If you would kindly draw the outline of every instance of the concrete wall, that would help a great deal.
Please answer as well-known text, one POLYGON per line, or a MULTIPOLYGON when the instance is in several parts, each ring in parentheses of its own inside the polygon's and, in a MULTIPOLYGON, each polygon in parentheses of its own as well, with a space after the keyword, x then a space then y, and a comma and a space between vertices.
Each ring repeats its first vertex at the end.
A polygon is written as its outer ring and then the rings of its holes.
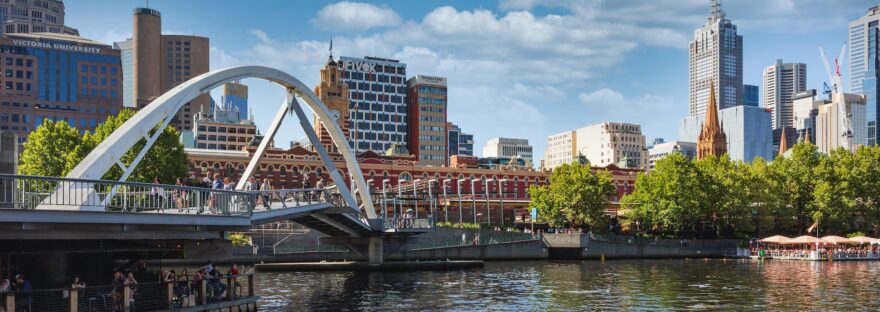
POLYGON ((676 258, 691 257, 721 257, 725 249, 736 248, 737 240, 677 240, 659 239, 655 240, 624 236, 611 236, 600 239, 590 239, 589 234, 545 234, 544 239, 550 248, 580 249, 578 253, 582 259, 615 258, 667 258, 672 257, 676 258))

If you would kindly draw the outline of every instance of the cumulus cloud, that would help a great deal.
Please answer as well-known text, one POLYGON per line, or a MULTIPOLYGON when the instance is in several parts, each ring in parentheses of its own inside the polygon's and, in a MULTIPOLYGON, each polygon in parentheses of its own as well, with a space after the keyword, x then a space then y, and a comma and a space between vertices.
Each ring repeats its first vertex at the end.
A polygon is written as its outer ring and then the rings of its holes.
POLYGON ((381 7, 366 3, 344 1, 337 3, 328 5, 324 7, 318 12, 316 17, 311 21, 313 25, 322 29, 334 31, 365 31, 372 28, 391 26, 398 25, 401 21, 401 17, 393 10, 386 7, 381 7))

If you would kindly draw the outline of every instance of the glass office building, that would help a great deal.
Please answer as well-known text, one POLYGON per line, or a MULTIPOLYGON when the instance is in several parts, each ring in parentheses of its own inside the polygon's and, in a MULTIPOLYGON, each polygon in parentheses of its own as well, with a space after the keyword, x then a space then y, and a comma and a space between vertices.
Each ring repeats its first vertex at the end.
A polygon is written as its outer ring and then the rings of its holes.
POLYGON ((338 62, 338 66, 342 73, 343 82, 348 84, 350 95, 350 126, 349 139, 357 153, 369 150, 382 152, 387 150, 394 143, 406 144, 408 140, 408 107, 405 99, 407 94, 406 75, 406 65, 396 60, 372 57, 354 58, 342 56, 338 62))
POLYGON ((76 36, 58 34, 42 33, 38 34, 8 34, 0 39, 0 110, 0 130, 18 133, 21 142, 45 120, 64 121, 81 131, 92 130, 109 115, 118 113, 122 106, 122 76, 120 52, 106 45, 76 36))
POLYGON ((851 93, 866 95, 866 114, 867 136, 866 141, 867 145, 876 145, 878 136, 877 121, 880 117, 877 107, 880 102, 878 91, 880 68, 878 68, 878 44, 880 44, 880 35, 877 34, 880 27, 880 6, 875 6, 868 9, 865 15, 849 23, 849 38, 848 42, 849 64, 849 89, 851 93))

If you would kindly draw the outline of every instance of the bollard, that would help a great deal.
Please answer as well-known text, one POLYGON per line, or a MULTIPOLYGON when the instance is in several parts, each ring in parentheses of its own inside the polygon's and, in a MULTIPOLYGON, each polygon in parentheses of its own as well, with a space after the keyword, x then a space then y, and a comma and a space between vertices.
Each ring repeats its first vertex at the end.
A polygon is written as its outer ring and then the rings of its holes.
POLYGON ((235 287, 234 282, 234 278, 230 275, 226 277, 227 283, 227 287, 226 294, 227 300, 231 301, 234 299, 235 287))
POLYGON ((69 311, 72 312, 77 312, 78 304, 78 291, 77 287, 71 287, 70 291, 69 292, 69 311))
POLYGON ((8 292, 6 295, 6 307, 5 307, 7 312, 14 312, 15 310, 15 296, 13 292, 8 292))
POLYGON ((201 305, 203 305, 207 304, 207 286, 206 279, 205 281, 204 279, 200 281, 200 290, 199 288, 201 305))
POLYGON ((123 311, 129 311, 130 309, 131 294, 132 295, 130 286, 129 285, 125 285, 123 289, 123 294, 122 303, 123 311))
POLYGON ((174 292, 173 283, 166 283, 166 292, 168 308, 171 309, 173 305, 174 296, 174 292))

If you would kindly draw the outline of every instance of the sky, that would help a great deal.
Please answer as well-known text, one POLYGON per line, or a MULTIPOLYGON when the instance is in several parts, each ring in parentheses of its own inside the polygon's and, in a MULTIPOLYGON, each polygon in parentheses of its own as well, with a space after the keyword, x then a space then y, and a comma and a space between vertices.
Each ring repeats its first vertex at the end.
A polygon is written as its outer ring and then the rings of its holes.
MULTIPOLYGON (((407 64, 409 77, 418 74, 448 77, 448 120, 475 136, 475 153, 480 155, 487 139, 498 137, 525 138, 534 146, 535 164, 544 153, 549 135, 607 121, 641 124, 648 143, 655 138, 677 139, 678 121, 688 114, 688 45, 694 30, 704 24, 710 9, 710 0, 571 0, 429 1, 380 1, 352 2, 265 0, 242 1, 224 0, 151 0, 148 6, 161 11, 164 33, 192 34, 210 37, 210 68, 215 69, 244 65, 260 65, 281 68, 312 87, 318 83, 319 69, 326 61, 331 36, 335 56, 394 58, 407 64)), ((744 84, 761 85, 763 69, 780 59, 807 64, 808 88, 820 89, 827 79, 818 50, 820 44, 833 59, 846 41, 848 22, 857 19, 880 1, 858 0, 722 0, 722 8, 744 38, 744 84)), ((132 8, 148 5, 142 0, 66 0, 66 24, 79 29, 81 36, 107 43, 130 38, 132 30, 132 8)), ((283 99, 282 87, 258 80, 244 80, 250 87, 250 102, 257 125, 264 130, 283 99)), ((274 139, 280 148, 305 137, 295 121, 287 121, 274 139)))

